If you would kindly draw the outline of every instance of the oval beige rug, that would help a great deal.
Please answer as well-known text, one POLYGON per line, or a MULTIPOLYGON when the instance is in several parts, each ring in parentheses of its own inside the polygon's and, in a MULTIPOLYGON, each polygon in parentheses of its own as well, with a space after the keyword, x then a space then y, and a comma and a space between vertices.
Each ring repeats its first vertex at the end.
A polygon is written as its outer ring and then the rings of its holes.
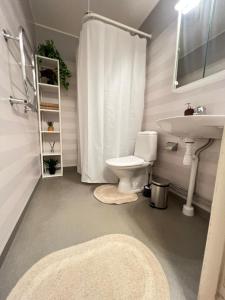
POLYGON ((152 252, 143 244, 134 238, 124 235, 111 234, 62 250, 53 253, 42 259, 29 270, 25 274, 18 282, 7 298, 9 300, 110 300, 170 300, 168 281, 160 264, 152 252))
POLYGON ((105 185, 98 186, 94 191, 94 195, 96 199, 104 203, 109 204, 121 204, 125 203, 132 202, 136 201, 138 199, 138 195, 135 193, 123 193, 119 192, 116 185, 115 185, 103 184, 105 185))

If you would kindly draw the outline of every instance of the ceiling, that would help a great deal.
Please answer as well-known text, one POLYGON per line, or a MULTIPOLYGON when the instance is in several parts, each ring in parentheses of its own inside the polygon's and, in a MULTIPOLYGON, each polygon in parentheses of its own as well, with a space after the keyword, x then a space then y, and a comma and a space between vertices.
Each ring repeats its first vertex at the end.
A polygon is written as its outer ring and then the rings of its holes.
POLYGON ((51 27, 58 30, 74 35, 79 36, 83 16, 88 10, 88 1, 89 3, 89 10, 130 26, 135 28, 139 28, 143 22, 158 2, 160 0, 30 0, 31 9, 35 22, 42 25, 51 27))

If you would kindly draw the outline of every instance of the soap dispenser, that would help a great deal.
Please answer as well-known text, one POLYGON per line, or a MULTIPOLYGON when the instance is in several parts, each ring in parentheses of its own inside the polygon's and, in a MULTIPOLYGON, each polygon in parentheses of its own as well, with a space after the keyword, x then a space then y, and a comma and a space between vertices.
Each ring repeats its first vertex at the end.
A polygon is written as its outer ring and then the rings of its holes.
POLYGON ((194 109, 192 108, 190 103, 186 103, 187 107, 188 108, 184 111, 184 115, 186 116, 189 115, 193 115, 194 113, 194 109))

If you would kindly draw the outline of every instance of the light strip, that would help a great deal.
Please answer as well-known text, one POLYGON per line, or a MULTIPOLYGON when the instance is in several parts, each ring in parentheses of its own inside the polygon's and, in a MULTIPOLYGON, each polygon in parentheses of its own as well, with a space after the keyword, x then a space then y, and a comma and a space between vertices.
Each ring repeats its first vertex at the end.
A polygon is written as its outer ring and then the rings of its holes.
POLYGON ((175 6, 175 10, 179 11, 180 12, 183 14, 187 14, 189 12, 194 8, 199 5, 199 4, 201 0, 180 0, 175 6))

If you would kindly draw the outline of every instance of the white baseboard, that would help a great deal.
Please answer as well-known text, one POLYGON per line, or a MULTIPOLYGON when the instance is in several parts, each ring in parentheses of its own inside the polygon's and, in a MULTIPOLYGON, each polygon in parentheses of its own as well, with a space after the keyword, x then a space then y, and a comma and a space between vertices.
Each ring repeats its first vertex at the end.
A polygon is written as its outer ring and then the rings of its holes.
MULTIPOLYGON (((210 213, 211 209, 211 206, 212 202, 210 200, 200 197, 196 195, 194 195, 194 197, 193 204, 210 213)), ((179 186, 173 185, 173 183, 170 187, 170 191, 185 200, 186 200, 187 196, 187 191, 183 188, 179 186)))

